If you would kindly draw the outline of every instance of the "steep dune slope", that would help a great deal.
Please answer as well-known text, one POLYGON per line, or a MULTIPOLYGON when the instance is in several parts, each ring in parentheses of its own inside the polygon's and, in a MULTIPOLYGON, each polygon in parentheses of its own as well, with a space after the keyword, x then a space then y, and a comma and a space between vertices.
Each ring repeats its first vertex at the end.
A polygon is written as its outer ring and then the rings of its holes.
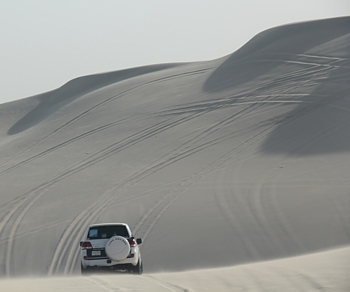
POLYGON ((350 245, 350 188, 348 174, 350 170, 349 97, 350 83, 350 18, 341 18, 279 27, 263 33, 231 55, 214 61, 140 68, 73 81, 55 91, 0 106, 0 185, 2 192, 0 199, 0 272, 2 276, 45 275, 71 274, 79 270, 79 243, 84 227, 93 222, 120 221, 129 223, 137 236, 145 238, 142 250, 146 272, 169 271, 219 267, 296 255, 350 245))

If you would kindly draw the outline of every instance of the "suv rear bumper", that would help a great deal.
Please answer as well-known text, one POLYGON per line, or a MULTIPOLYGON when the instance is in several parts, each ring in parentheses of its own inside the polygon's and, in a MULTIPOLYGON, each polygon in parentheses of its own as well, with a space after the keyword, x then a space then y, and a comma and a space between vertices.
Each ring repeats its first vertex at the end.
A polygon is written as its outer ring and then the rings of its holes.
POLYGON ((128 258, 124 260, 120 261, 115 261, 107 258, 105 259, 94 259, 82 260, 81 263, 84 268, 90 267, 101 268, 105 267, 108 268, 117 267, 115 268, 120 268, 124 265, 129 266, 131 263, 131 265, 136 266, 138 262, 138 256, 137 254, 132 258, 128 258))

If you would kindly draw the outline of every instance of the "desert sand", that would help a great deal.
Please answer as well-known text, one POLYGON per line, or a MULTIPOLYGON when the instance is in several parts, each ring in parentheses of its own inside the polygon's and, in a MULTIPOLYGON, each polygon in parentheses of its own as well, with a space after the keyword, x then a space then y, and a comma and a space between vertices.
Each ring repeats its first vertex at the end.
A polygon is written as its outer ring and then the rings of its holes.
POLYGON ((350 291, 350 133, 350 16, 281 26, 261 32, 237 51, 219 59, 202 62, 174 64, 162 64, 80 77, 50 92, 0 105, 0 257, 0 291, 350 291), (97 274, 90 277, 80 277, 79 242, 88 224, 99 222, 126 222, 144 242, 141 248, 145 272, 142 276, 97 274))

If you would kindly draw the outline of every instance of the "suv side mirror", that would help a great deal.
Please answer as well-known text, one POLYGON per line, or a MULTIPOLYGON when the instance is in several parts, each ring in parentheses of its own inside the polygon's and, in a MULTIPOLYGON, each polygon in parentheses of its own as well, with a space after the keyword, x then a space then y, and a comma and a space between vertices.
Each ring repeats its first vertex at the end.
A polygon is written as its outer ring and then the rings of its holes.
POLYGON ((80 241, 80 248, 82 245, 83 241, 80 241))
POLYGON ((136 241, 138 245, 142 244, 143 240, 142 242, 142 238, 137 238, 136 241))

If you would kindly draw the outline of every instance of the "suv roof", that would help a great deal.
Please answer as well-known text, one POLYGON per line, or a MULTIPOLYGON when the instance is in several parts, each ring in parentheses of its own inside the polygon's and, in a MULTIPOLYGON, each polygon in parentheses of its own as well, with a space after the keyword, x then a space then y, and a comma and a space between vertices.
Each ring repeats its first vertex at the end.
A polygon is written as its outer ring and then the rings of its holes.
POLYGON ((93 224, 89 225, 89 227, 93 227, 104 226, 119 225, 125 226, 128 227, 128 225, 124 223, 95 223, 97 224, 93 224))

